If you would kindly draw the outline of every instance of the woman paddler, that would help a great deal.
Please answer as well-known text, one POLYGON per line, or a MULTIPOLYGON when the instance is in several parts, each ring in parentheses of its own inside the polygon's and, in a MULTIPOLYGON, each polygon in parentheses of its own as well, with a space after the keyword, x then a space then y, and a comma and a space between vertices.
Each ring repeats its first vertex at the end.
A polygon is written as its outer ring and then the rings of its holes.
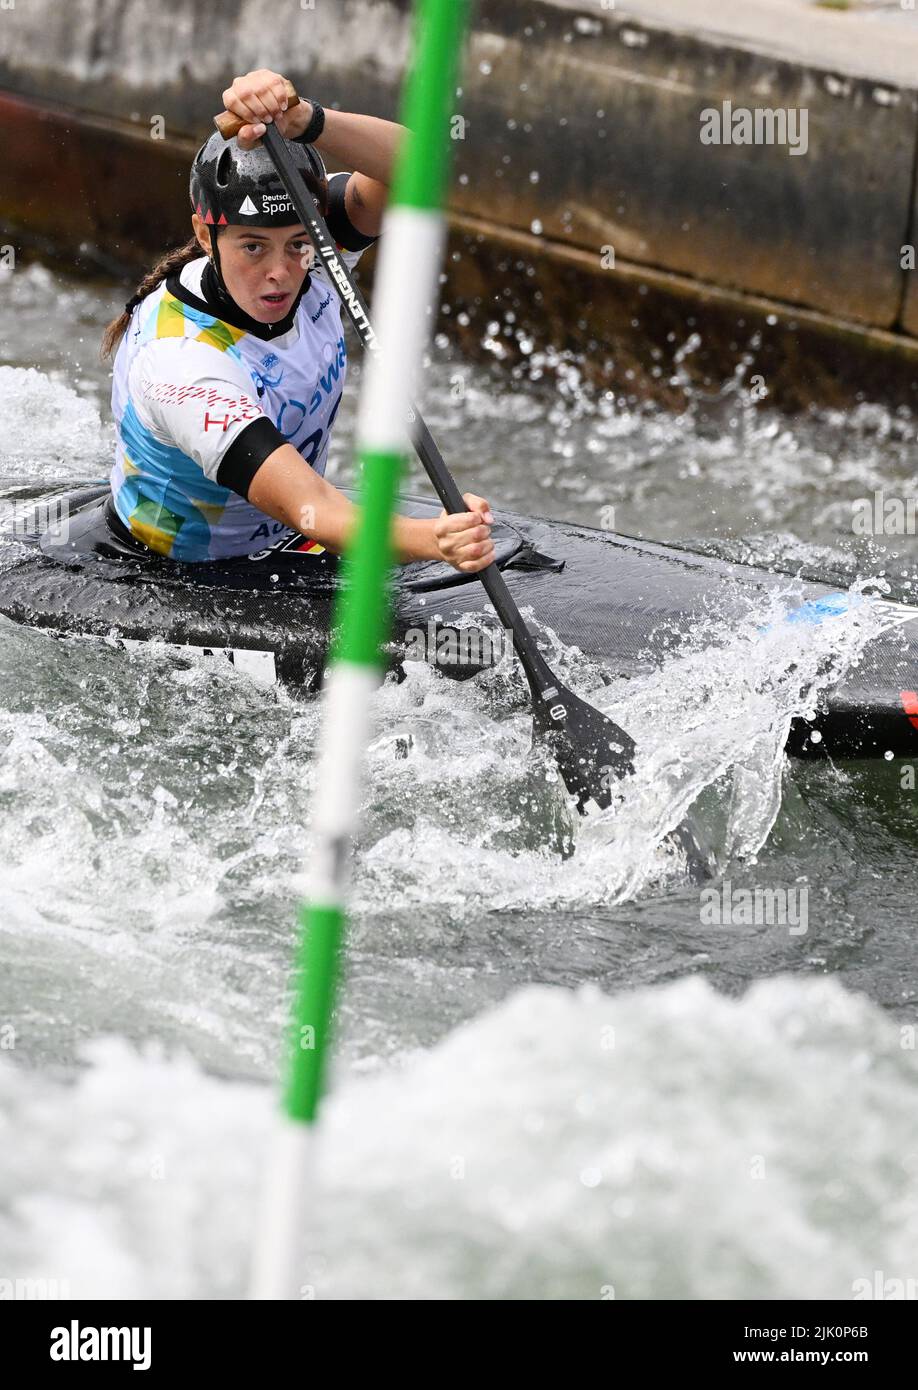
MULTIPOLYGON (((193 238, 158 262, 105 334, 102 352, 115 356, 112 399, 117 435, 109 524, 121 538, 183 562, 199 562, 283 548, 306 552, 342 551, 355 520, 354 504, 323 478, 332 430, 344 390, 347 360, 339 301, 321 266, 313 264, 309 239, 260 139, 270 121, 284 137, 300 176, 318 203, 348 265, 353 267, 379 234, 402 126, 370 116, 333 111, 307 100, 288 110, 285 78, 260 69, 237 78, 223 94, 225 108, 246 122, 234 140, 214 133, 196 154, 190 174, 193 238), (355 170, 328 177, 321 152, 355 170)), ((493 560, 488 503, 468 493, 468 513, 430 519, 396 518, 393 543, 399 560, 443 559, 462 572, 477 572, 493 560)))

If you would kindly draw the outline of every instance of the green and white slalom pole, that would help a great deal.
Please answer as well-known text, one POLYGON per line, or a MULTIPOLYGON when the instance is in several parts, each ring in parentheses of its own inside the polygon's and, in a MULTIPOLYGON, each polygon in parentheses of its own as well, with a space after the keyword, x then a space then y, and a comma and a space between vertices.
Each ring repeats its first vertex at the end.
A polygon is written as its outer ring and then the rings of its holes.
POLYGON ((427 340, 442 257, 445 224, 442 211, 450 160, 449 123, 469 0, 417 0, 414 63, 402 98, 402 121, 409 132, 400 149, 382 240, 374 294, 381 351, 368 360, 358 416, 357 450, 363 478, 360 519, 344 565, 348 586, 335 617, 339 634, 324 695, 324 721, 318 759, 308 899, 300 909, 302 939, 289 1071, 281 1120, 269 1162, 263 1208, 256 1236, 252 1296, 263 1300, 303 1297, 295 1275, 304 1190, 312 1182, 311 1159, 318 1107, 323 1088, 345 925, 345 904, 349 846, 358 828, 364 758, 370 732, 372 695, 382 680, 384 662, 381 650, 390 630, 389 574, 393 564, 392 525, 399 479, 410 449, 409 408, 427 340))

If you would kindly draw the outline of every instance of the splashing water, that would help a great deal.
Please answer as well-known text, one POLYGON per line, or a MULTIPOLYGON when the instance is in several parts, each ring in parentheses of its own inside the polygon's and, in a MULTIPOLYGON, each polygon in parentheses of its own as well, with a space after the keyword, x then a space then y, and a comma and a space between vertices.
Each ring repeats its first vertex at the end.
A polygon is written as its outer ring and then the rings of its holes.
MULTIPOLYGON (((845 1298, 877 1269, 901 1278, 913 1276, 918 1188, 918 1066, 881 1010, 835 983, 777 978, 732 1001, 697 979, 610 997, 591 985, 575 992, 531 985, 381 1076, 341 1075, 324 1109, 316 1184, 307 1195, 300 1261, 303 1298, 845 1298)), ((0 1052, 0 1106, 18 1142, 0 1145, 0 1239, 10 1273, 67 1281, 70 1297, 241 1297, 245 1289, 257 1174, 274 1104, 267 1088, 207 1074, 186 1057, 106 1039, 91 1044, 71 1082, 17 1068, 0 1052)))
MULTIPOLYGON (((556 854, 530 847, 521 862, 519 844, 501 845, 499 835, 480 835, 481 819, 475 817, 470 838, 457 826, 440 847, 457 879, 454 910, 463 911, 463 882, 476 862, 477 892, 464 902, 470 913, 485 899, 493 908, 514 909, 536 901, 542 906, 575 908, 626 901, 685 868, 675 863, 667 839, 706 789, 719 784, 730 806, 715 849, 720 869, 734 859, 754 862, 780 811, 786 744, 792 720, 814 717, 821 696, 838 682, 871 640, 903 620, 895 605, 866 601, 857 588, 819 613, 819 622, 800 622, 778 593, 729 630, 714 622, 698 625, 690 652, 669 659, 652 674, 614 684, 588 683, 592 664, 556 642, 548 660, 574 688, 630 733, 638 742, 634 776, 620 784, 618 800, 605 812, 592 811, 583 821, 571 812, 560 779, 547 762, 544 791, 556 802, 556 821, 575 838, 576 853, 563 865, 556 854)), ((517 716, 489 735, 468 701, 471 691, 454 696, 409 667, 409 689, 383 695, 386 727, 411 743, 404 759, 401 792, 438 774, 449 751, 462 750, 462 777, 486 788, 500 771, 502 801, 528 808, 530 793, 521 787, 529 758, 530 721, 524 701, 517 716), (404 700, 422 704, 406 721, 404 700), (449 705, 450 725, 438 720, 449 705)), ((385 890, 405 907, 434 891, 432 879, 411 872, 400 884, 388 881, 385 890)), ((417 821, 410 831, 393 831, 383 857, 408 856, 417 821)), ((379 891, 372 865, 382 849, 377 844, 368 856, 372 891, 379 891)), ((444 865, 440 853, 435 858, 438 879, 442 882, 444 865)), ((427 821, 424 836, 436 832, 427 821)))
MULTIPOLYGON (((697 628, 694 645, 650 675, 609 686, 577 651, 557 651, 560 674, 637 736, 637 768, 615 810, 579 821, 549 765, 529 751, 531 723, 521 679, 496 672, 459 687, 418 666, 377 694, 352 903, 347 975, 318 1199, 309 1206, 302 1279, 321 1297, 850 1297, 856 1279, 913 1276, 918 1149, 915 1062, 898 1032, 918 1008, 913 926, 918 805, 889 765, 787 764, 782 751, 790 720, 806 716, 870 638, 898 619, 892 606, 866 602, 806 627, 765 601, 741 623, 697 628), (699 926, 699 896, 665 837, 687 812, 704 824, 722 869, 741 860, 774 881, 801 879, 820 897, 807 934, 699 926)), ((68 1278, 73 1296, 239 1296, 244 1289, 259 1149, 270 1123, 311 795, 318 710, 226 670, 159 651, 67 644, 0 622, 0 844, 4 889, 0 1042, 14 1029, 16 1046, 0 1057, 0 1161, 2 1273, 68 1278)), ((679 416, 584 392, 578 366, 531 351, 533 375, 561 365, 558 390, 542 395, 524 381, 450 361, 448 343, 433 360, 423 405, 460 482, 508 508, 596 525, 610 503, 619 529, 664 539, 713 535, 745 559, 798 568, 831 559, 838 588, 877 573, 893 597, 917 591, 909 561, 894 554, 868 566, 852 546, 849 499, 874 490, 915 491, 914 420, 871 405, 791 421, 747 395, 748 360, 716 401, 697 398, 679 416)), ((107 368, 94 361, 99 329, 124 299, 123 287, 87 288, 30 266, 3 283, 0 476, 17 495, 105 475, 111 458, 107 368), (47 320, 63 303, 73 335, 49 338, 47 320)), ((334 441, 333 476, 347 475, 359 362, 334 441)))
POLYGON ((698 650, 663 664, 653 675, 629 683, 625 697, 606 710, 638 740, 635 776, 624 789, 620 805, 590 821, 581 836, 578 882, 592 879, 591 868, 599 860, 605 879, 614 902, 634 895, 645 886, 664 837, 683 819, 702 792, 730 773, 732 784, 728 815, 718 856, 721 866, 734 859, 753 860, 767 839, 780 809, 785 746, 793 719, 814 717, 820 696, 832 688, 873 638, 902 620, 884 604, 862 602, 856 592, 838 614, 804 626, 789 619, 777 595, 726 640, 711 626, 697 634, 698 650))

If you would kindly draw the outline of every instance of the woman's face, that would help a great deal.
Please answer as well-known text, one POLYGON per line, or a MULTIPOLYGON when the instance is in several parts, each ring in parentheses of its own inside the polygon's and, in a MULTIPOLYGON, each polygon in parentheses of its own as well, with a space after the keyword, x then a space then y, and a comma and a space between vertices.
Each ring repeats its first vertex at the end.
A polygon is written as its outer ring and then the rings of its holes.
MULTIPOLYGON (((219 250, 222 275, 229 294, 243 311, 258 322, 269 323, 279 321, 288 313, 301 287, 312 261, 312 248, 303 226, 269 228, 232 225, 220 230, 219 250)), ((210 252, 210 229, 196 213, 191 219, 198 241, 206 252, 210 252)))

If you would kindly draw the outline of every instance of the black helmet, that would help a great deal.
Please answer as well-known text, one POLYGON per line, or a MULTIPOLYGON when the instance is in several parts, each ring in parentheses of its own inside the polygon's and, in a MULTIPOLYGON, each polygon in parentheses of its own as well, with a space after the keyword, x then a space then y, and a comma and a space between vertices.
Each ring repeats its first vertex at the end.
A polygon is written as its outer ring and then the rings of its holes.
MULTIPOLYGON (((250 150, 240 150, 235 137, 227 141, 216 131, 199 150, 192 165, 190 181, 190 196, 193 209, 209 226, 246 225, 267 227, 295 225, 301 220, 276 172, 266 149, 260 145, 250 150)), ((328 210, 328 187, 326 170, 321 157, 313 146, 291 141, 285 141, 293 162, 324 216, 328 210)))

